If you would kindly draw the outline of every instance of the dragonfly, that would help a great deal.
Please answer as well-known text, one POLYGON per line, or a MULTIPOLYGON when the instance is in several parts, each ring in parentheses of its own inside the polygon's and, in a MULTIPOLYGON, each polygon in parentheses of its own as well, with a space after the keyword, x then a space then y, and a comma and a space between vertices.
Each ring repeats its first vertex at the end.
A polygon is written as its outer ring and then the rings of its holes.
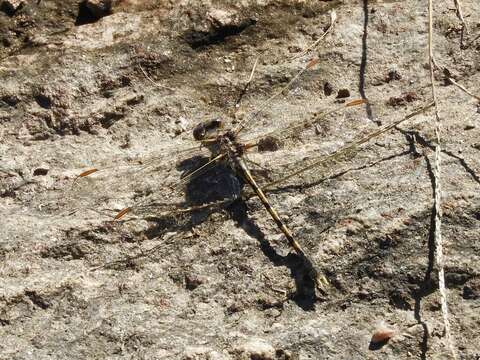
MULTIPOLYGON (((207 149, 210 154, 209 161, 186 173, 177 183, 164 185, 161 189, 153 191, 146 195, 140 195, 143 199, 118 210, 113 217, 113 221, 124 221, 130 216, 134 218, 139 216, 148 219, 148 214, 154 218, 170 214, 191 212, 232 203, 236 199, 236 195, 207 203, 193 206, 182 206, 168 201, 172 194, 221 164, 228 166, 244 183, 249 185, 250 192, 245 194, 244 198, 257 197, 290 246, 300 258, 319 292, 324 293, 328 292, 329 282, 313 259, 304 249, 298 236, 294 235, 287 223, 278 213, 266 195, 266 191, 294 177, 328 163, 356 150, 360 146, 416 115, 420 114, 434 104, 428 104, 399 120, 383 126, 368 134, 364 135, 333 152, 329 155, 312 157, 308 163, 293 168, 284 176, 260 186, 250 167, 252 163, 247 155, 256 149, 258 151, 267 141, 278 141, 295 137, 304 130, 313 128, 328 117, 366 103, 366 99, 358 99, 334 105, 323 111, 316 113, 308 119, 291 124, 243 142, 240 135, 276 98, 290 91, 299 78, 317 65, 318 60, 314 59, 308 62, 289 82, 235 126, 227 128, 223 119, 204 120, 194 127, 192 133, 194 140, 199 144, 195 147, 176 151, 177 155, 191 156, 192 152, 207 149)), ((132 167, 126 166, 127 171, 145 180, 149 170, 155 172, 162 168, 165 170, 165 158, 161 156, 140 162, 132 167)), ((119 165, 108 168, 91 168, 80 173, 75 180, 77 182, 97 176, 102 173, 107 173, 107 180, 114 180, 109 171, 119 169, 119 165)))

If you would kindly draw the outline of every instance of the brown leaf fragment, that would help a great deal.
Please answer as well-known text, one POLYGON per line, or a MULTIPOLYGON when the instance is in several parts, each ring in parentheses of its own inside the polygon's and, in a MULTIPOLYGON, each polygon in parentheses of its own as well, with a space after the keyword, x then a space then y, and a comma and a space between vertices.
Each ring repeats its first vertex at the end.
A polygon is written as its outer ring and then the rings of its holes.
POLYGON ((78 177, 85 177, 91 175, 91 174, 96 172, 99 170, 95 168, 93 168, 88 170, 87 170, 78 175, 78 177))
POLYGON ((114 220, 117 220, 121 218, 122 217, 132 209, 128 207, 123 209, 114 217, 114 220))

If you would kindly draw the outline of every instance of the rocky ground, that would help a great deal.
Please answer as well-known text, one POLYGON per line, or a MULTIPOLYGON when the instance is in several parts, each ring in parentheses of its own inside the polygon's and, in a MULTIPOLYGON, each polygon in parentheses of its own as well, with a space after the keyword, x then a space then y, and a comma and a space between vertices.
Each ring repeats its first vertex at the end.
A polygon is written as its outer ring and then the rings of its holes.
MULTIPOLYGON (((267 196, 330 282, 327 295, 316 292, 302 265, 260 203, 224 165, 172 190, 183 174, 208 160, 208 153, 195 143, 190 130, 201 121, 221 118, 234 127, 260 109, 241 134, 245 141, 276 130, 269 144, 247 156, 255 175, 264 183, 286 174, 287 170, 323 156, 431 102, 427 50, 427 1, 314 1, 284 0, 246 1, 115 1, 110 8, 104 1, 0 1, 0 359, 448 359, 445 345, 434 255, 432 218, 434 123, 432 110, 421 114, 337 160, 270 188, 267 196), (300 126, 287 136, 280 129, 319 118, 321 112, 362 96, 370 102, 324 117, 313 127, 300 126), (236 196, 237 200, 218 208, 171 213, 178 209, 236 196), (319 60, 285 91, 263 107, 265 101, 284 87, 312 59, 319 60), (371 343, 372 334, 381 326, 395 331, 387 343, 371 343), (120 208, 137 206, 119 221, 111 221, 120 208), (334 11, 336 20, 325 38, 304 55, 329 27, 334 11), (103 170, 78 180, 75 176, 94 167, 103 170), (252 81, 244 88, 258 58, 252 81)), ((462 359, 480 359, 480 320, 480 113, 478 101, 448 83, 440 70, 436 80, 443 131, 442 174, 446 283, 455 348, 462 359)), ((453 79, 478 95, 480 91, 480 3, 475 0, 461 0, 468 30, 463 36, 453 1, 435 1, 435 57, 453 79)))

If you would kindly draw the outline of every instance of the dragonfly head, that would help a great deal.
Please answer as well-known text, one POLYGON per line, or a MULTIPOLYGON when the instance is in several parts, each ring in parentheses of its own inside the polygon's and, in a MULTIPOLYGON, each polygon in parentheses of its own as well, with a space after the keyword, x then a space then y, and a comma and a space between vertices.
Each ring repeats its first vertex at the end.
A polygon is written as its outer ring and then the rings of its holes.
POLYGON ((223 127, 224 123, 221 119, 212 119, 214 120, 205 121, 197 125, 193 130, 193 135, 195 140, 199 141, 216 138, 218 136, 219 132, 223 127))

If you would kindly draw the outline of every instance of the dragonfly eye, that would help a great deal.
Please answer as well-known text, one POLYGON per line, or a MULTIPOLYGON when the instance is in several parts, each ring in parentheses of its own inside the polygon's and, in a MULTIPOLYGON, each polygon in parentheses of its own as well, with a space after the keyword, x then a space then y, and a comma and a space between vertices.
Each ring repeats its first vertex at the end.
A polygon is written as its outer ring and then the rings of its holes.
POLYGON ((193 133, 194 138, 199 141, 214 137, 223 126, 223 121, 219 119, 213 119, 215 120, 211 120, 203 122, 199 124, 194 128, 193 133))

